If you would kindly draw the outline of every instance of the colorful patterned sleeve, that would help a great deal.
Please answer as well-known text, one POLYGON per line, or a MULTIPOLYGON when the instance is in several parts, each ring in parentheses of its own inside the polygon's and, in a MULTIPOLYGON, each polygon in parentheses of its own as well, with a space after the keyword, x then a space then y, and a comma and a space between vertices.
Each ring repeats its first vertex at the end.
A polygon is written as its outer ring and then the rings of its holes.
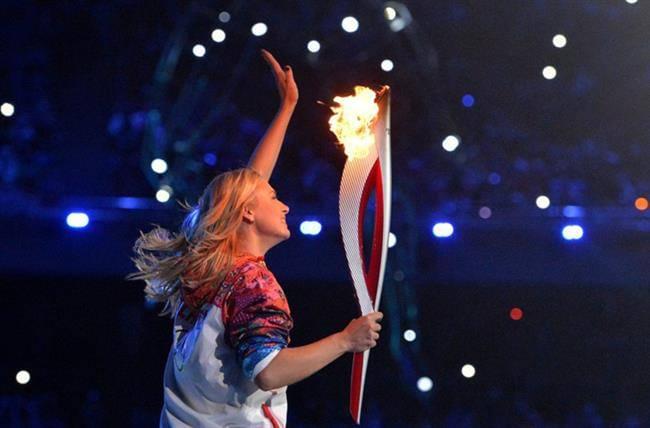
POLYGON ((288 303, 283 291, 271 273, 255 263, 247 263, 241 270, 237 281, 226 301, 224 307, 224 319, 227 339, 230 345, 235 349, 238 361, 244 373, 249 379, 253 379, 268 365, 278 352, 289 344, 290 340, 289 334, 293 324, 288 303))

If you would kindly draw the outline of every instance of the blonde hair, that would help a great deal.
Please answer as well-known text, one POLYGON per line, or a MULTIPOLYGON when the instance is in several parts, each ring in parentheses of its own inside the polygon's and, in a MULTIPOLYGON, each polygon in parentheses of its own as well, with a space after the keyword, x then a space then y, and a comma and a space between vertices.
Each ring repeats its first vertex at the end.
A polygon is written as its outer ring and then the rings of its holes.
POLYGON ((132 259, 138 271, 127 275, 128 280, 143 280, 147 283, 144 290, 147 300, 165 303, 160 315, 174 315, 183 298, 183 289, 196 290, 202 287, 218 288, 234 261, 237 244, 237 230, 242 222, 244 206, 254 203, 256 188, 263 178, 258 173, 248 167, 221 173, 210 182, 202 194, 196 207, 181 204, 188 212, 178 233, 172 233, 158 225, 146 234, 141 231, 133 249, 137 256, 132 259))

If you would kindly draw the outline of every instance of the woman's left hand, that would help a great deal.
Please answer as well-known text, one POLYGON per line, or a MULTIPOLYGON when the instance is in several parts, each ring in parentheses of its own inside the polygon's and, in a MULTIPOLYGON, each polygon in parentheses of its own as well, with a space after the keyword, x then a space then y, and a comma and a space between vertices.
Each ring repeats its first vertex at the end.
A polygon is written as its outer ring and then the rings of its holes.
POLYGON ((275 80, 281 100, 281 103, 288 105, 295 106, 298 100, 299 96, 298 88, 293 76, 293 73, 291 67, 286 65, 283 69, 274 57, 266 50, 262 49, 261 52, 263 58, 269 65, 274 75, 275 80))

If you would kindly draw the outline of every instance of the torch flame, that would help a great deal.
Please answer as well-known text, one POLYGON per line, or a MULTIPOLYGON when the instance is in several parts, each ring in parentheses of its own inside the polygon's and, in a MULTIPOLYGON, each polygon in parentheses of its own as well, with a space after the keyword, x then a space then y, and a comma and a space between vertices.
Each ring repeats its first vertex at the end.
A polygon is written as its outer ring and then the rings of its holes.
POLYGON ((361 86, 354 86, 355 95, 351 96, 343 97, 338 96, 334 97, 334 102, 340 105, 331 108, 334 113, 329 120, 330 129, 336 136, 338 140, 344 147, 346 155, 350 158, 362 158, 368 155, 369 151, 369 146, 374 143, 373 125, 379 110, 378 106, 375 102, 376 94, 372 89, 361 86))

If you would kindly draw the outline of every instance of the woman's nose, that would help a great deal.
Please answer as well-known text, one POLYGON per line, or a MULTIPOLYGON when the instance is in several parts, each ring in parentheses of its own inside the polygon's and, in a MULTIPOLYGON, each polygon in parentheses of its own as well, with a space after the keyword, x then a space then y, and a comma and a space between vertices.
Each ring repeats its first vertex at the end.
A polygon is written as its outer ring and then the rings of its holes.
POLYGON ((288 214, 290 210, 289 206, 285 204, 283 204, 284 206, 283 212, 286 214, 288 214))

